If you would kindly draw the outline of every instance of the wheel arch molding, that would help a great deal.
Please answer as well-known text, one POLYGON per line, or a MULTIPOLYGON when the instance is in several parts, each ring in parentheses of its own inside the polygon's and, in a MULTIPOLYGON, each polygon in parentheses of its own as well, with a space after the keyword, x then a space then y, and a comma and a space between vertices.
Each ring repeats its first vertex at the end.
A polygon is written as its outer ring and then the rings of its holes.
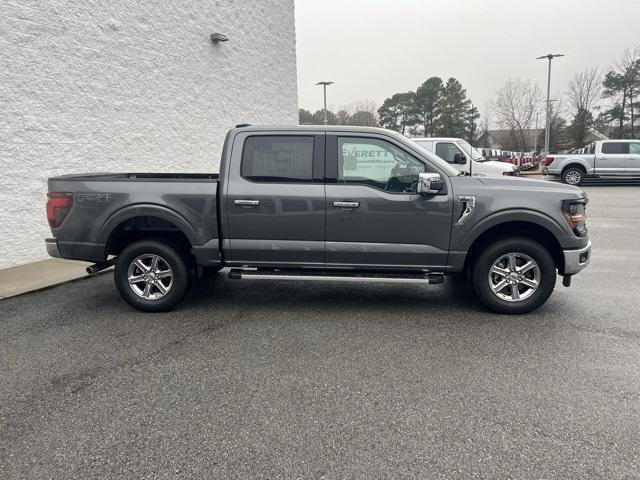
POLYGON ((560 169, 563 172, 570 168, 578 168, 585 171, 586 172, 587 172, 592 168, 585 161, 581 160, 574 159, 570 159, 563 163, 560 169))
POLYGON ((151 204, 137 204, 128 206, 113 213, 105 222, 101 228, 98 235, 99 241, 108 245, 114 233, 118 231, 119 227, 126 222, 139 217, 149 217, 163 220, 175 226, 187 239, 193 245, 199 245, 202 243, 197 233, 186 219, 178 213, 171 209, 163 206, 151 204))
POLYGON ((565 237, 568 233, 559 223, 552 218, 540 212, 526 209, 511 209, 506 211, 497 212, 483 219, 461 236, 452 235, 452 241, 451 250, 464 251, 468 250, 481 236, 490 230, 494 230, 502 226, 509 232, 516 227, 529 224, 547 231, 556 238, 565 237))

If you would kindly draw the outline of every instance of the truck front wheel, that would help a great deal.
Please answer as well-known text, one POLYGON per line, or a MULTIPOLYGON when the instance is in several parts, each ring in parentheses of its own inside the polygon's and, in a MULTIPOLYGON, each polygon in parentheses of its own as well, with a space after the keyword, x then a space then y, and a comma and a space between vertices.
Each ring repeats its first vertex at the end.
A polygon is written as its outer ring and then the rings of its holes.
POLYGON ((124 249, 119 256, 115 266, 114 277, 116 286, 123 299, 132 306, 142 311, 151 312, 167 311, 174 307, 184 298, 188 291, 190 278, 185 260, 178 250, 169 244, 158 240, 143 240, 131 244, 124 249))
POLYGON ((499 241, 487 247, 481 251, 472 267, 471 274, 471 282, 476 295, 483 304, 494 312, 512 314, 523 314, 533 311, 544 303, 554 290, 556 278, 556 268, 553 258, 546 248, 534 241, 521 237, 511 237, 499 241))

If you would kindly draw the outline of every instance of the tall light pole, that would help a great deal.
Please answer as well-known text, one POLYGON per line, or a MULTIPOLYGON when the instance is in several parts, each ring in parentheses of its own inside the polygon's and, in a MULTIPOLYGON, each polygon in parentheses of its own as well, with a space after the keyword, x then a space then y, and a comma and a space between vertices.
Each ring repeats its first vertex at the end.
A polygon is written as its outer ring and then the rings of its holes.
POLYGON ((538 132, 537 132, 539 124, 538 120, 539 118, 539 113, 540 112, 536 111, 536 120, 534 134, 534 152, 537 152, 537 146, 538 132))
POLYGON ((317 85, 321 85, 323 86, 324 94, 324 98, 323 117, 323 121, 324 125, 327 125, 328 121, 327 120, 327 107, 326 94, 326 90, 327 86, 332 84, 335 82, 329 81, 322 81, 315 84, 317 85))
POLYGON ((563 57, 565 54, 548 54, 543 56, 537 57, 537 59, 548 59, 548 74, 547 97, 546 116, 545 139, 545 153, 549 153, 550 133, 550 121, 551 123, 550 114, 550 89, 551 67, 551 62, 553 58, 559 57, 563 57))

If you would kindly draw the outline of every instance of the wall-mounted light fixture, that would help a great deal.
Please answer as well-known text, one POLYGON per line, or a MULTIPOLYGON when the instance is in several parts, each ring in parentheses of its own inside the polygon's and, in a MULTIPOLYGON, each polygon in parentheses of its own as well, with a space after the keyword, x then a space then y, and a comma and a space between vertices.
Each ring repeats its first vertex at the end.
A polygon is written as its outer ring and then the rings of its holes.
POLYGON ((228 37, 225 35, 221 33, 215 33, 211 34, 211 40, 213 43, 217 43, 224 42, 228 41, 228 37))

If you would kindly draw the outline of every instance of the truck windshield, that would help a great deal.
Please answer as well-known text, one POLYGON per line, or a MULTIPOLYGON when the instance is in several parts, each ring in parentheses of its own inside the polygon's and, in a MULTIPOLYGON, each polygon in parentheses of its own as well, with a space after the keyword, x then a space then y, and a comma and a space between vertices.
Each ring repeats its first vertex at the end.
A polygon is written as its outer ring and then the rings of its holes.
POLYGON ((473 147, 467 142, 464 140, 459 140, 455 143, 463 150, 466 155, 470 156, 473 160, 477 161, 482 162, 486 160, 478 151, 478 150, 473 147))

